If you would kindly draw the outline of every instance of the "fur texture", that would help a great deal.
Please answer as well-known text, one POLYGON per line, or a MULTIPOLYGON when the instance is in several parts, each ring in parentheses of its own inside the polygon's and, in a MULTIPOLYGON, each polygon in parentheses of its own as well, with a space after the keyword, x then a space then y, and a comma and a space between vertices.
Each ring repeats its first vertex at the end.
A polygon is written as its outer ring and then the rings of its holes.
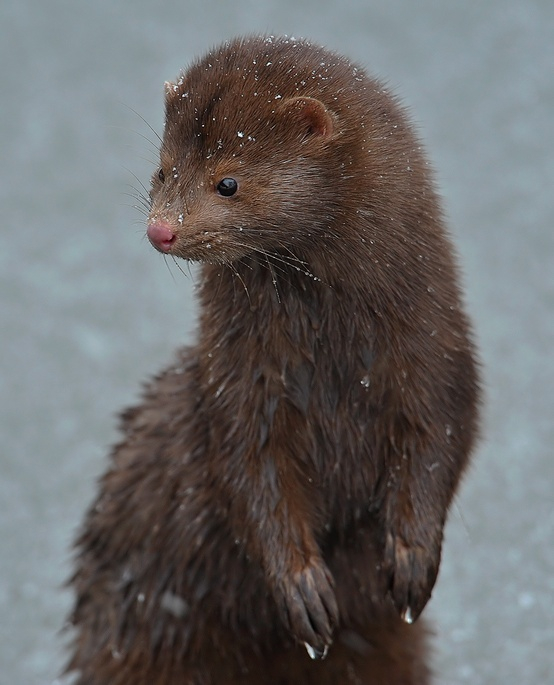
POLYGON ((429 598, 437 576, 445 517, 476 436, 478 389, 474 350, 460 296, 456 269, 427 161, 402 109, 388 90, 346 59, 304 41, 252 37, 224 44, 196 63, 174 84, 166 84, 166 121, 158 171, 153 175, 148 235, 160 252, 202 263, 198 342, 179 353, 174 364, 150 383, 141 404, 123 414, 123 434, 80 535, 73 585, 78 598, 71 618, 76 635, 70 669, 78 672, 79 685, 351 684, 423 685, 429 682, 424 624, 416 620, 429 598))

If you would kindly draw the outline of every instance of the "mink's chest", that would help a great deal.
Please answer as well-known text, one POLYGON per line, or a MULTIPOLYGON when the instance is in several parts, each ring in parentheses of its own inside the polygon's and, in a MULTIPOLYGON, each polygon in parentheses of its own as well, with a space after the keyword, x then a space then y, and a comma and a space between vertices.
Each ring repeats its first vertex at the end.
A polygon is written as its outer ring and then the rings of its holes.
POLYGON ((227 456, 220 464, 238 474, 251 457, 262 452, 285 451, 291 464, 296 465, 325 492, 328 504, 332 507, 332 500, 366 500, 376 476, 373 456, 376 450, 374 429, 379 410, 381 391, 375 372, 375 342, 372 322, 362 320, 344 307, 342 316, 337 316, 335 301, 330 296, 327 302, 297 299, 293 302, 275 301, 253 308, 244 309, 227 318, 227 325, 218 327, 218 335, 206 335, 196 350, 203 414, 209 426, 209 451, 227 456))

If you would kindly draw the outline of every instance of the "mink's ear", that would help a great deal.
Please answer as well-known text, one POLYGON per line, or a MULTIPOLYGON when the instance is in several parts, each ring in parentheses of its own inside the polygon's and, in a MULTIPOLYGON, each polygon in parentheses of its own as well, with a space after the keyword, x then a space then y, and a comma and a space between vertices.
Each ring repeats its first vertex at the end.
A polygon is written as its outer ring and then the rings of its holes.
POLYGON ((164 84, 164 91, 166 100, 169 100, 173 96, 177 89, 177 87, 175 83, 169 81, 165 81, 164 84))
POLYGON ((314 98, 301 96, 284 100, 281 104, 279 109, 294 125, 302 127, 305 137, 320 136, 326 139, 332 137, 334 130, 334 116, 325 106, 320 100, 314 98))

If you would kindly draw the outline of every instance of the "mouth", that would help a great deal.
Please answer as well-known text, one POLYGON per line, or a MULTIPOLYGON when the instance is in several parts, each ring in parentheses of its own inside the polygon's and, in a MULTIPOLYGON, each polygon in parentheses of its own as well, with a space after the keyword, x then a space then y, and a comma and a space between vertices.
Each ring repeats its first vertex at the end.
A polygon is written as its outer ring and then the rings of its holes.
POLYGON ((198 262, 216 265, 228 265, 244 257, 252 251, 243 243, 239 244, 213 232, 205 230, 200 232, 193 231, 187 232, 184 236, 182 231, 178 230, 167 220, 157 218, 152 220, 147 224, 146 236, 153 247, 162 254, 192 262, 198 262))

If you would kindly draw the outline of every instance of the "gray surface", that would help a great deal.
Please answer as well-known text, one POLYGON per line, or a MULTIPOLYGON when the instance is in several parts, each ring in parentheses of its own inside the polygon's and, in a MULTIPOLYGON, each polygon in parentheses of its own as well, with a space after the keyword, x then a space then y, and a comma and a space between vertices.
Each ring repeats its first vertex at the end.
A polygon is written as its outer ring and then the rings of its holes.
POLYGON ((2 344, 0 363, 2 446, 0 452, 0 683, 8 685, 48 685, 61 667, 63 641, 58 634, 71 598, 60 586, 69 573, 69 545, 115 435, 114 412, 136 397, 140 381, 159 368, 193 328, 192 281, 154 253, 143 238, 142 218, 125 194, 135 181, 127 168, 147 182, 153 147, 140 136, 154 137, 132 108, 160 131, 162 118, 162 83, 209 45, 237 33, 268 30, 308 36, 359 59, 396 86, 414 111, 436 167, 464 267, 470 311, 474 316, 486 371, 487 393, 484 439, 450 520, 441 576, 428 612, 437 621, 437 682, 444 685, 554 682, 554 568, 553 443, 554 243, 552 225, 554 199, 553 72, 554 4, 551 0, 403 1, 255 0, 231 3, 212 0, 161 2, 4 0, 0 7, 1 142, 0 325, 2 344))

